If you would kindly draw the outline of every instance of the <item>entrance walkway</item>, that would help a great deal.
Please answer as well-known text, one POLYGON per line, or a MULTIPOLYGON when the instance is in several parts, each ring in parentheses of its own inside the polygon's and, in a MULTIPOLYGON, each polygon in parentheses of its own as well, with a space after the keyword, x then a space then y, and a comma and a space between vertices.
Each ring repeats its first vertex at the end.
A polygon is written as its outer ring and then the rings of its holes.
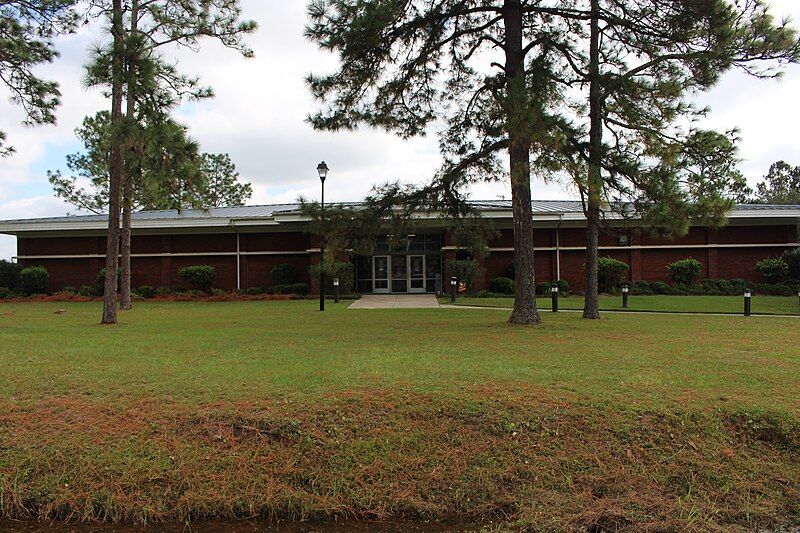
POLYGON ((431 294, 406 294, 402 295, 364 295, 348 307, 351 309, 376 309, 399 308, 439 308, 440 306, 435 295, 431 294))

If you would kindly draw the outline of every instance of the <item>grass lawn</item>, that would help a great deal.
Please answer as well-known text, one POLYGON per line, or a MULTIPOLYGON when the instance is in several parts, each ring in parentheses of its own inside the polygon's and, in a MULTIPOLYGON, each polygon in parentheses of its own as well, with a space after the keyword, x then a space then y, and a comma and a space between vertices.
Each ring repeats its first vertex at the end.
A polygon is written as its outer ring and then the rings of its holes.
MULTIPOLYGON (((716 313, 743 314, 743 296, 692 296, 646 295, 638 296, 630 295, 629 309, 633 311, 716 313)), ((779 314, 792 315, 800 315, 800 302, 798 297, 754 296, 751 301, 753 313, 771 315, 779 314)), ((456 305, 487 307, 513 308, 514 298, 480 298, 462 297, 457 299, 456 305)), ((559 298, 559 308, 567 310, 583 310, 583 296, 570 296, 559 298)), ((600 299, 601 310, 622 310, 622 296, 602 295, 600 299)), ((541 297, 536 299, 541 310, 551 310, 551 297, 541 297)), ((450 304, 449 298, 441 298, 440 302, 450 304)))
POLYGON ((794 318, 614 314, 601 321, 585 321, 575 314, 546 315, 543 327, 510 327, 504 310, 347 310, 343 303, 319 314, 313 302, 140 303, 115 327, 98 326, 99 304, 0 304, 0 518, 31 516, 132 522, 261 516, 271 518, 445 519, 456 516, 481 522, 490 518, 518 526, 549 530, 582 527, 697 530, 763 527, 800 521, 800 324, 794 318))

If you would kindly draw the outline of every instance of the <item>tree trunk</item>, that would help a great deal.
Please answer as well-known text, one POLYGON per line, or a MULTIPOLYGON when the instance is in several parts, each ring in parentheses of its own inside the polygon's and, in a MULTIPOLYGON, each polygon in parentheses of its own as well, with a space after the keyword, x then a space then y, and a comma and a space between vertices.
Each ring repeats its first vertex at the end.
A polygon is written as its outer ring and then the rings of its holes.
POLYGON ((591 0, 592 15, 591 19, 589 75, 590 79, 590 133, 586 212, 587 224, 587 243, 585 263, 586 267, 586 291, 583 317, 587 319, 600 319, 598 276, 598 247, 600 216, 600 205, 603 186, 602 171, 602 105, 599 46, 600 37, 599 22, 599 0, 591 0))
MULTIPOLYGON (((131 290, 131 270, 132 198, 133 192, 132 169, 130 161, 124 167, 123 185, 122 218, 121 286, 120 297, 120 309, 124 311, 132 309, 131 290)), ((135 120, 135 89, 138 60, 138 49, 128 49, 126 55, 127 59, 126 78, 126 119, 128 126, 126 133, 130 135, 130 128, 135 120)), ((133 0, 131 10, 130 33, 131 38, 135 36, 138 28, 138 0, 133 0)), ((126 146, 131 150, 131 143, 129 138, 126 146)), ((134 46, 138 46, 135 39, 130 39, 134 46)))
POLYGON ((523 12, 520 0, 505 0, 503 11, 505 30, 505 47, 507 86, 507 99, 505 107, 509 140, 510 170, 514 232, 516 287, 514 308, 509 320, 513 324, 530 325, 542 323, 536 306, 530 172, 530 151, 531 145, 530 122, 523 44, 523 12))
POLYGON ((112 7, 112 24, 111 31, 113 39, 112 79, 112 96, 111 117, 112 135, 109 159, 109 204, 106 261, 106 272, 104 288, 104 300, 102 324, 116 324, 118 320, 116 307, 118 266, 119 260, 119 234, 121 185, 123 170, 123 160, 120 130, 122 119, 122 102, 124 67, 123 63, 124 41, 122 22, 122 0, 113 0, 112 7))

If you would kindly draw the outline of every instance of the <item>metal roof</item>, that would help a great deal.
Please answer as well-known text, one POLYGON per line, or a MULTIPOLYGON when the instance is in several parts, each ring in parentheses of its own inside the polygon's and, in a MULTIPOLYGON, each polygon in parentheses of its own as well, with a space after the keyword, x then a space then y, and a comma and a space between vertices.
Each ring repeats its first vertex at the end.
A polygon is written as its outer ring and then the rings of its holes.
MULTIPOLYGON (((133 213, 132 218, 135 227, 161 228, 182 227, 186 228, 237 225, 276 225, 287 222, 303 222, 299 203, 211 208, 207 210, 193 209, 185 210, 142 211, 133 213)), ((102 229, 107 222, 107 215, 75 215, 70 216, 24 219, 0 221, 0 233, 7 233, 95 229, 102 229)), ((577 220, 583 220, 582 202, 573 200, 536 200, 532 202, 532 215, 545 218, 562 217, 577 220)), ((730 218, 800 218, 800 206, 748 204, 736 206, 730 214, 730 218)), ((492 218, 510 218, 511 200, 479 200, 469 202, 492 218)), ((352 202, 327 205, 358 207, 360 203, 352 202)))

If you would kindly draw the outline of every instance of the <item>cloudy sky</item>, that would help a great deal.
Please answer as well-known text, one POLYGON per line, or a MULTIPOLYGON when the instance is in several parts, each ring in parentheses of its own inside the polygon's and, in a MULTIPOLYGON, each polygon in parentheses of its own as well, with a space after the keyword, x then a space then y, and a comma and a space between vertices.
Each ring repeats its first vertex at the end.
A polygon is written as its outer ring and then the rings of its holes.
MULTIPOLYGON (((437 169, 439 161, 435 137, 404 141, 374 130, 335 134, 314 132, 303 120, 315 107, 302 78, 310 71, 321 72, 335 67, 335 58, 320 52, 302 36, 305 19, 305 1, 243 0, 244 15, 259 22, 259 31, 248 40, 257 57, 247 60, 211 42, 204 44, 201 54, 182 54, 180 60, 183 71, 198 75, 215 90, 216 99, 182 106, 177 113, 205 152, 229 152, 244 178, 254 184, 253 204, 293 201, 301 194, 312 198, 319 193, 315 164, 324 159, 331 168, 326 197, 332 201, 359 200, 375 184, 391 180, 423 181, 437 169)), ((5 130, 18 153, 0 161, 0 220, 62 215, 76 210, 54 198, 46 176, 47 169, 63 169, 65 155, 81 148, 73 133, 84 117, 109 106, 98 91, 85 89, 81 82, 87 51, 98 37, 88 29, 57 41, 62 57, 40 70, 44 76, 60 82, 63 96, 58 125, 32 128, 21 126, 22 112, 8 102, 8 94, 0 87, 0 129, 5 130)), ((720 129, 738 127, 741 131, 742 170, 752 183, 757 182, 772 162, 783 159, 800 165, 800 137, 795 126, 800 123, 800 67, 790 67, 781 81, 759 81, 731 72, 713 91, 698 98, 713 109, 705 125, 720 129)), ((543 199, 571 198, 574 193, 564 184, 534 182, 534 196, 543 199)), ((493 183, 474 188, 472 198, 488 199, 510 196, 507 183, 493 183)), ((800 21, 800 3, 796 0, 772 0, 774 13, 800 21)), ((0 259, 15 255, 15 238, 0 235, 0 259)))

